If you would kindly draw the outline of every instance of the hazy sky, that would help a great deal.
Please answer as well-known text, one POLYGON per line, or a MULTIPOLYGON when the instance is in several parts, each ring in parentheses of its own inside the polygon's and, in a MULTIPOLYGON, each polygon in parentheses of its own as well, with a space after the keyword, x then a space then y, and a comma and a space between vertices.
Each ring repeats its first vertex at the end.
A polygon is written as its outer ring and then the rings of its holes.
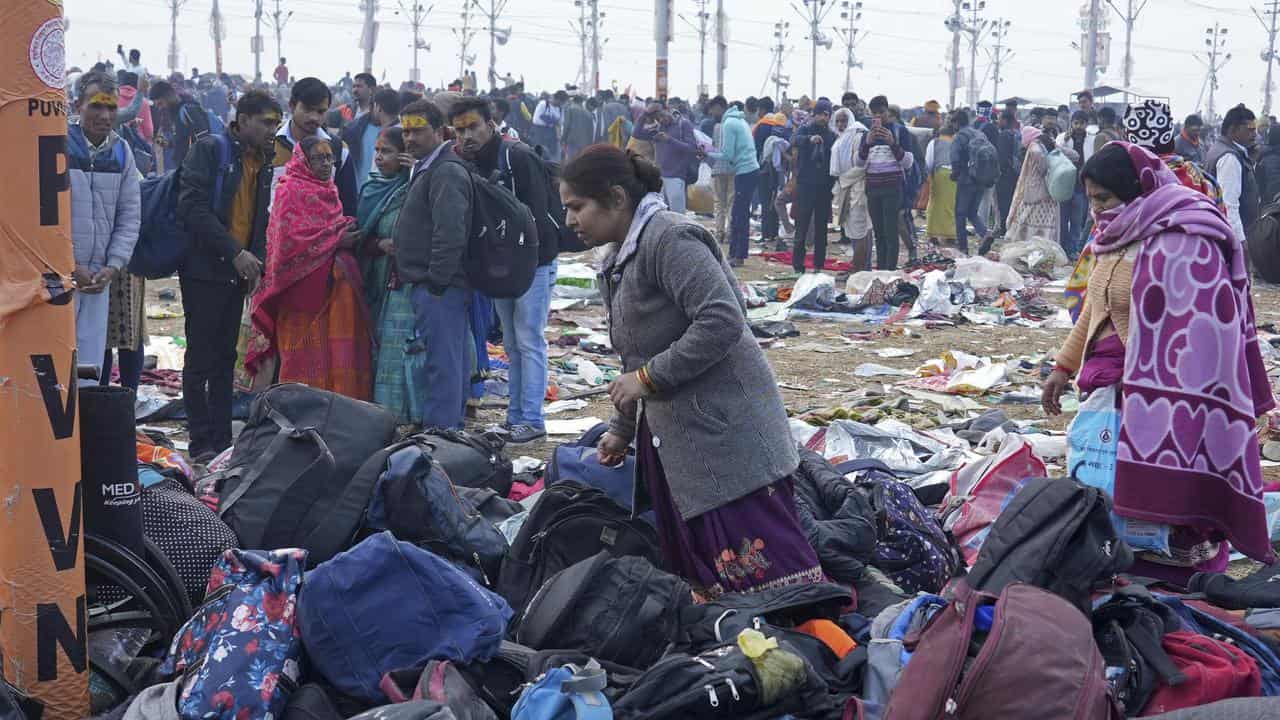
MULTIPOLYGON (((1169 98, 1178 117, 1206 104, 1205 69, 1195 57, 1203 56, 1205 29, 1216 21, 1229 29, 1227 51, 1234 55, 1219 75, 1218 111, 1241 100, 1259 110, 1266 64, 1260 59, 1268 38, 1246 0, 1149 0, 1134 31, 1134 88, 1169 98)), ((906 107, 934 97, 946 104, 948 84, 944 63, 949 56, 951 36, 942 25, 953 4, 948 0, 864 0, 861 43, 855 52, 864 66, 854 70, 854 89, 864 96, 882 93, 906 107)), ((1084 84, 1079 51, 1070 46, 1081 37, 1077 24, 1080 2, 988 0, 984 17, 1012 21, 1007 44, 1014 54, 1006 65, 999 95, 1015 94, 1060 102, 1084 84)), ((788 0, 725 0, 730 40, 725 94, 735 98, 762 93, 772 60, 773 24, 781 18, 791 22, 789 49, 783 71, 792 78, 791 95, 809 92, 810 52, 806 29, 788 0)), ((168 0, 64 0, 69 29, 67 64, 85 66, 114 54, 116 42, 142 50, 144 62, 152 72, 165 70, 169 31, 168 0)), ((511 42, 498 48, 498 70, 524 76, 531 88, 554 88, 576 79, 580 57, 577 37, 568 22, 578 16, 572 0, 510 0, 500 26, 512 26, 511 42)), ((294 12, 284 30, 284 52, 296 77, 313 74, 330 81, 361 67, 359 0, 280 0, 284 10, 294 12)), ((605 46, 601 68, 602 83, 634 84, 638 92, 651 93, 654 85, 653 0, 603 0, 605 46)), ((435 87, 458 76, 459 44, 452 30, 460 25, 464 0, 436 0, 423 32, 432 50, 422 53, 423 81, 435 87)), ((412 63, 411 30, 399 2, 383 0, 378 12, 381 28, 374 60, 375 74, 397 84, 407 76, 412 63)), ((178 33, 182 69, 213 70, 214 52, 209 30, 210 0, 187 0, 180 13, 178 33)), ((224 47, 224 71, 252 75, 250 44, 254 24, 252 0, 222 0, 221 7, 227 31, 224 47)), ((678 19, 671 49, 671 94, 691 97, 698 83, 699 36, 678 19)), ((818 50, 818 93, 838 97, 845 79, 845 52, 838 38, 832 50, 818 50)), ((1124 25, 1104 0, 1113 40, 1110 66, 1099 82, 1121 83, 1124 25)), ((488 35, 478 32, 470 48, 482 85, 488 69, 488 35)), ((274 69, 275 43, 270 24, 264 22, 264 75, 274 69)), ((991 96, 988 56, 979 51, 978 75, 987 79, 984 97, 991 96)), ((822 28, 834 38, 841 8, 838 3, 822 28)), ((714 92, 714 43, 708 43, 706 72, 714 92)), ((676 10, 693 19, 696 0, 675 0, 676 10)), ((968 65, 968 46, 962 42, 962 65, 968 65)), ((274 10, 273 0, 263 0, 267 14, 274 10)))

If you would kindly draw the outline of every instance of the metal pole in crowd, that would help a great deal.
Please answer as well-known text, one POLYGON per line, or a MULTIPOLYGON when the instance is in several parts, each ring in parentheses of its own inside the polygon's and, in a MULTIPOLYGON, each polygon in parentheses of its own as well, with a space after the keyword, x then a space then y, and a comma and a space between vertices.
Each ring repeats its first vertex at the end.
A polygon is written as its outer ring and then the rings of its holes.
POLYGON ((666 100, 668 89, 668 71, 669 45, 671 38, 671 27, 673 12, 673 0, 655 0, 655 39, 656 47, 655 70, 655 96, 661 99, 666 100))
POLYGON ((1268 49, 1260 56, 1267 64, 1266 77, 1264 87, 1264 101, 1262 111, 1262 117, 1269 117, 1271 112, 1273 73, 1273 68, 1276 58, 1277 18, 1280 14, 1280 0, 1269 0, 1267 8, 1263 14, 1269 16, 1269 25, 1254 8, 1255 14, 1268 32, 1268 49))
POLYGON ((591 72, 588 84, 590 91, 593 95, 600 90, 599 68, 600 54, 601 50, 600 46, 599 29, 603 14, 599 12, 598 0, 590 0, 592 13, 591 26, 591 72))
POLYGON ((1090 0, 1087 28, 1087 35, 1085 48, 1086 60, 1085 88, 1091 90, 1096 86, 1098 69, 1097 57, 1098 53, 1099 0, 1090 0))
POLYGON ((724 10, 723 0, 717 0, 716 25, 717 51, 717 64, 716 71, 717 95, 724 96, 724 78, 727 65, 727 45, 728 41, 727 24, 727 16, 724 10))

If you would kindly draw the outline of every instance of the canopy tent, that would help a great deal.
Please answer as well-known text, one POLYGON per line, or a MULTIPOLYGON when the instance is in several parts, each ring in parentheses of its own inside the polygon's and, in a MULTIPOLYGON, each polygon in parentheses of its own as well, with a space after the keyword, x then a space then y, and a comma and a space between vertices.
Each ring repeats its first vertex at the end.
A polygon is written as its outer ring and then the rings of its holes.
MULTIPOLYGON (((1158 95, 1149 93, 1132 87, 1128 88, 1108 85, 1102 85, 1089 90, 1095 100, 1100 100, 1118 95, 1128 95, 1140 99, 1153 99, 1163 101, 1167 103, 1170 98, 1166 95, 1158 95)), ((1071 94, 1070 98, 1073 100, 1081 93, 1086 91, 1082 89, 1071 94)))

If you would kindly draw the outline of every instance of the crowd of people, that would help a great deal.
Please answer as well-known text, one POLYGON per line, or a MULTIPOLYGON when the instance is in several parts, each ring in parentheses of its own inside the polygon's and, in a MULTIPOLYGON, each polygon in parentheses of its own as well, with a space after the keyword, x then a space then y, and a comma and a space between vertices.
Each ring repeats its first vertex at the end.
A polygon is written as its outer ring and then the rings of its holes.
POLYGON ((221 74, 149 79, 135 50, 117 73, 99 66, 75 78, 70 138, 78 345, 82 359, 102 359, 108 383, 116 349, 121 383, 136 387, 142 369, 144 280, 127 270, 141 220, 141 178, 181 167, 177 216, 191 243, 179 273, 188 342, 182 381, 193 459, 204 463, 232 445, 231 404, 237 378, 258 390, 276 382, 298 382, 384 405, 404 423, 443 430, 463 426, 468 400, 482 391, 491 331, 498 328, 509 363, 510 398, 505 427, 512 443, 542 438, 548 373, 545 331, 561 248, 554 207, 584 246, 610 248, 600 270, 612 337, 626 371, 609 389, 618 413, 598 449, 603 460, 618 460, 633 443, 658 512, 668 563, 705 590, 820 579, 822 574, 796 523, 788 478, 798 463, 774 377, 750 333, 732 269, 749 258, 752 241, 789 252, 797 274, 827 268, 832 221, 856 269, 895 270, 931 242, 959 253, 987 253, 995 241, 1048 240, 1079 261, 1069 289, 1078 321, 1044 387, 1044 408, 1053 414, 1072 375, 1083 390, 1122 384, 1130 483, 1117 482, 1117 506, 1135 517, 1178 525, 1184 568, 1225 563, 1226 540, 1258 557, 1251 504, 1212 503, 1211 518, 1196 508, 1228 485, 1252 498, 1260 486, 1259 457, 1216 433, 1172 422, 1173 433, 1198 432, 1191 455, 1159 451, 1173 438, 1137 439, 1151 423, 1138 413, 1158 401, 1248 424, 1274 404, 1257 351, 1245 255, 1246 232, 1280 184, 1280 127, 1271 127, 1259 160, 1257 117, 1243 106, 1230 109, 1212 138, 1195 114, 1177 125, 1167 104, 1151 100, 1117 110, 1080 93, 1076 110, 979 106, 943 113, 934 100, 904 112, 884 95, 790 100, 702 98, 695 103, 602 90, 588 98, 572 88, 534 96, 519 83, 488 95, 476 94, 473 80, 433 93, 411 83, 392 90, 364 72, 332 85, 312 76, 293 80, 282 58, 272 86, 255 86, 221 74), (492 299, 473 289, 464 271, 475 177, 497 177, 530 211, 539 229, 538 266, 531 286, 520 298, 492 299), (747 575, 717 559, 746 523, 769 554, 768 573, 747 575), (706 181, 715 202, 709 231, 688 219, 688 197, 706 181), (1149 344, 1178 341, 1195 350, 1149 368, 1134 360, 1134 338, 1145 356, 1166 357, 1149 344), (1161 264, 1208 253, 1211 279, 1171 274, 1161 264), (1180 478, 1179 490, 1154 503, 1147 491, 1157 470, 1180 478), (1074 189, 1059 198, 1050 184, 1061 162, 1069 162, 1074 189))

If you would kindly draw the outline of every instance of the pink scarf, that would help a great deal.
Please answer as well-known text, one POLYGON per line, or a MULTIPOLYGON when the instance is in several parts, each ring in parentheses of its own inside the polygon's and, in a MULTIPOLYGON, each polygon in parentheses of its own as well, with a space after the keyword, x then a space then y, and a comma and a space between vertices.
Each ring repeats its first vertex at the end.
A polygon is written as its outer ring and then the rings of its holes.
MULTIPOLYGON (((333 264, 340 254, 339 241, 351 218, 345 218, 334 179, 321 180, 312 172, 299 141, 285 169, 285 174, 276 189, 267 231, 267 261, 262 285, 253 297, 251 317, 254 331, 246 358, 246 369, 255 374, 262 360, 275 354, 275 319, 277 310, 282 306, 292 308, 323 305, 333 264)), ((360 273, 347 273, 352 282, 359 283, 360 273)))

